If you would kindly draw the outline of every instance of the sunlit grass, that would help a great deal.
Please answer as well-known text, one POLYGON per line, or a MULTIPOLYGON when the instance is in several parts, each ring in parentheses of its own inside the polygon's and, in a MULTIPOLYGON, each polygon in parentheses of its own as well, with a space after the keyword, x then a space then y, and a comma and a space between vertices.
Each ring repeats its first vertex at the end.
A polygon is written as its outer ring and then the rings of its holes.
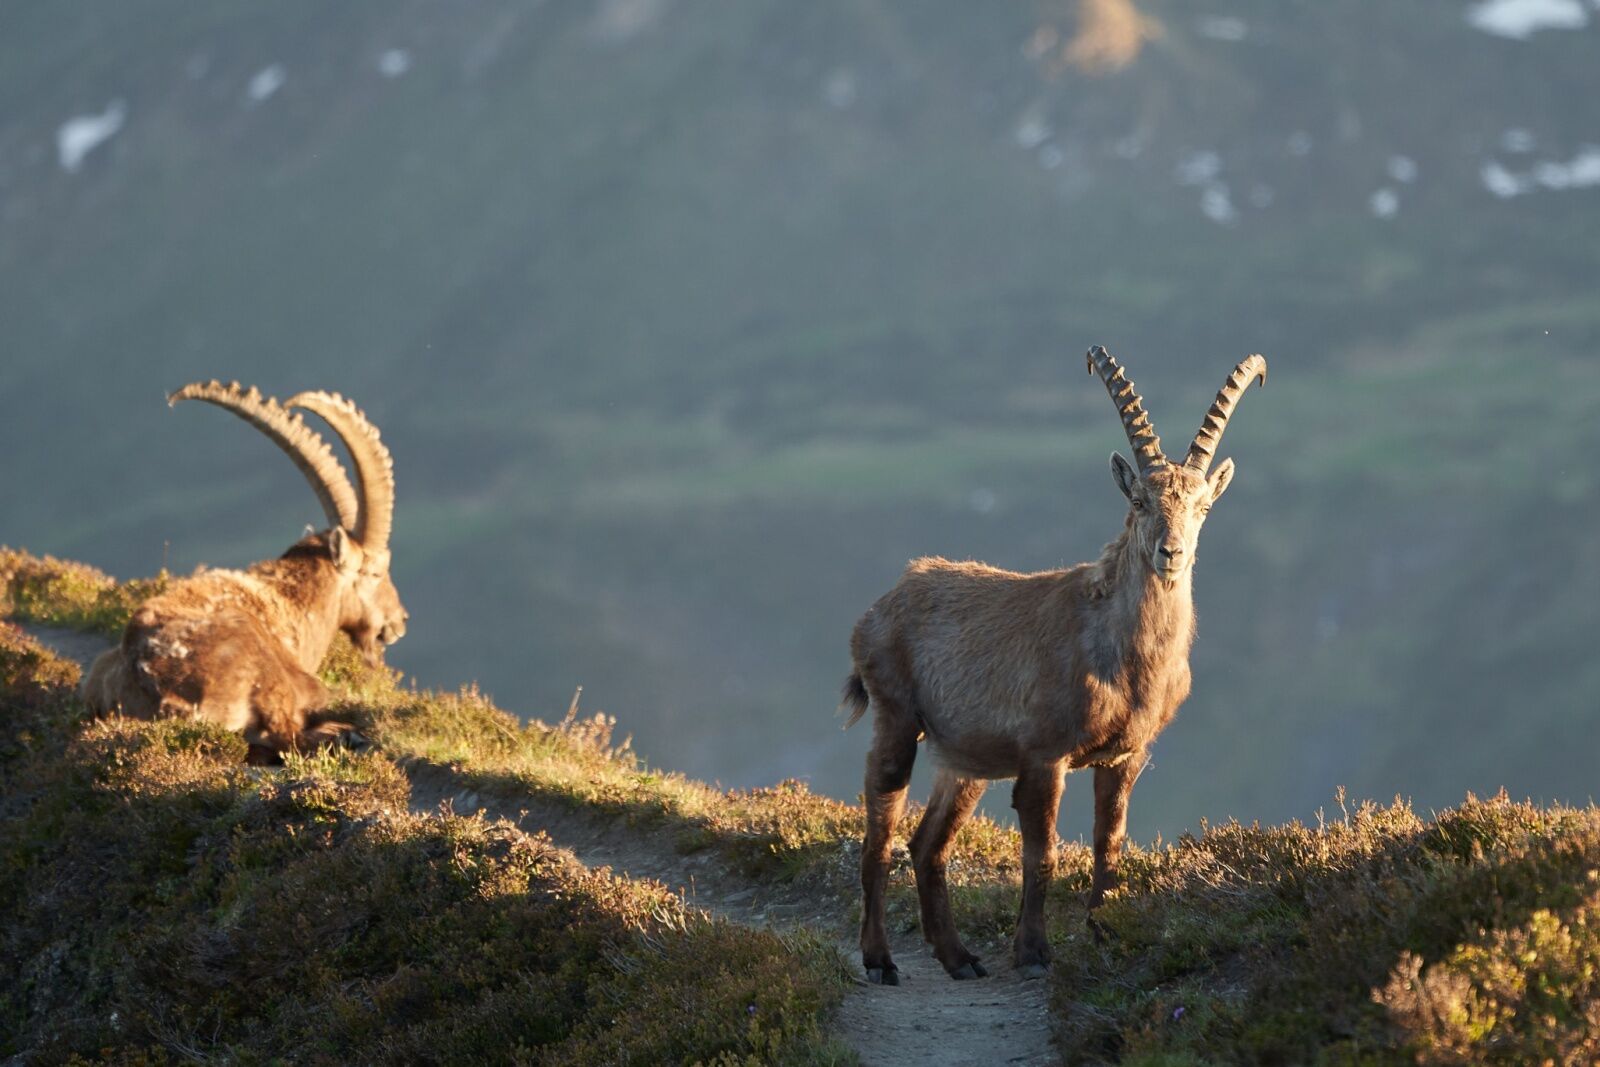
POLYGON ((151 579, 121 582, 88 565, 47 556, 41 557, 0 546, 0 619, 9 616, 37 624, 92 631, 111 636, 118 635, 139 603, 162 590, 169 579, 165 572, 151 579))

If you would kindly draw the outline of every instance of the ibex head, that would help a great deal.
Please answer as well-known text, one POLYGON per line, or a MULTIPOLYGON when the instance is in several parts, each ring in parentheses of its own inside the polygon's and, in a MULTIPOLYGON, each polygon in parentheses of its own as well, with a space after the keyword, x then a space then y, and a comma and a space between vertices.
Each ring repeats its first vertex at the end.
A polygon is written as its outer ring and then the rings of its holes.
POLYGON ((1193 565, 1199 533, 1212 504, 1220 497, 1231 481, 1235 464, 1228 458, 1207 474, 1216 447, 1236 403, 1253 379, 1265 384, 1267 367, 1261 355, 1251 355, 1235 367, 1209 410, 1182 464, 1172 464, 1161 450, 1160 441, 1131 382, 1113 357, 1100 345, 1087 353, 1089 371, 1099 374, 1119 412, 1139 469, 1116 452, 1110 457, 1114 479, 1130 503, 1129 530, 1140 555, 1157 577, 1173 582, 1193 565))
POLYGON ((369 549, 341 527, 334 527, 327 536, 328 554, 340 577, 339 625, 371 665, 376 666, 382 664, 384 648, 404 636, 408 616, 390 576, 390 556, 387 549, 369 549))
POLYGON ((374 427, 353 403, 339 395, 320 391, 297 394, 284 406, 252 389, 214 381, 187 385, 169 395, 169 404, 196 398, 233 412, 274 440, 304 474, 325 511, 330 530, 305 537, 287 554, 322 556, 330 561, 337 576, 337 623, 370 663, 381 664, 384 648, 404 635, 408 616, 390 576, 389 540, 394 506, 393 460, 374 427), (345 443, 358 473, 355 487, 325 441, 291 410, 296 407, 315 412, 329 423, 345 443))

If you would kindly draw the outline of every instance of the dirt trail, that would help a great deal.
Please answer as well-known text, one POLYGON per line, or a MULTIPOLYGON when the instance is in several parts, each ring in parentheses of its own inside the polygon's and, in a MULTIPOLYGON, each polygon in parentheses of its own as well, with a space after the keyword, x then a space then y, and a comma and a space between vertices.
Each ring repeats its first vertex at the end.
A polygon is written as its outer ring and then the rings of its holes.
MULTIPOLYGON (((1051 1046, 1046 981, 1023 981, 1012 968, 1006 952, 992 951, 984 956, 992 975, 984 980, 957 982, 949 979, 915 930, 896 930, 891 944, 903 983, 897 987, 874 986, 861 981, 847 995, 836 1018, 836 1033, 869 1065, 1057 1064, 1061 1059, 1051 1046)), ((684 893, 690 902, 713 914, 742 924, 782 928, 801 924, 831 936, 853 970, 859 960, 854 930, 844 926, 851 904, 812 894, 799 898, 724 873, 713 854, 680 855, 669 838, 626 830, 607 820, 527 798, 508 798, 474 790, 447 767, 414 762, 402 765, 412 781, 412 809, 431 811, 446 803, 458 814, 482 813, 487 818, 503 818, 527 832, 542 831, 589 867, 607 867, 629 877, 655 880, 684 893)))
MULTIPOLYGON (((897 987, 874 986, 861 981, 850 989, 836 1017, 836 1034, 870 1067, 889 1065, 1057 1064, 1061 1060, 1050 1044, 1047 981, 1023 981, 1010 966, 1008 948, 978 949, 991 973, 989 978, 959 982, 948 979, 915 929, 898 924, 890 943, 903 983, 897 987)), ((398 761, 411 782, 411 809, 432 814, 444 804, 455 812, 505 820, 527 832, 543 832, 590 868, 608 867, 629 877, 654 880, 683 893, 690 903, 722 918, 748 925, 781 928, 803 925, 830 936, 854 971, 859 962, 854 930, 847 926, 852 902, 764 886, 724 871, 712 853, 684 856, 663 836, 631 831, 614 820, 521 796, 501 796, 474 789, 452 769, 423 761, 398 761)), ((110 642, 92 635, 28 625, 23 628, 53 650, 86 666, 110 642)))

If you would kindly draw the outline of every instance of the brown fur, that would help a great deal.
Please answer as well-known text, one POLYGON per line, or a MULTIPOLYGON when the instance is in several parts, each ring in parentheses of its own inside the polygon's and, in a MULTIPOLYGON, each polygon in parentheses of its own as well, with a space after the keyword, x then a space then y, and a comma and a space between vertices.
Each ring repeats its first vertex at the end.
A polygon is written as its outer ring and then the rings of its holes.
POLYGON ((1190 688, 1189 652, 1194 630, 1191 580, 1196 541, 1207 510, 1232 478, 1231 460, 1211 472, 1166 463, 1139 474, 1120 456, 1112 456, 1113 473, 1130 506, 1124 529, 1095 562, 1033 574, 1017 574, 979 563, 929 558, 912 561, 896 586, 876 602, 856 625, 850 644, 854 669, 844 688, 851 724, 872 708, 875 730, 866 773, 867 828, 862 861, 863 911, 861 946, 870 980, 898 983, 884 927, 883 901, 889 853, 919 742, 924 737, 940 768, 927 811, 911 842, 925 938, 950 975, 967 979, 986 973, 955 932, 945 884, 945 856, 959 824, 971 813, 987 779, 1011 778, 1023 845, 1023 894, 1014 950, 1016 965, 1030 975, 1042 974, 1050 962, 1042 909, 1056 854, 1055 826, 1064 774, 1079 767, 1095 767, 1094 872, 1090 906, 1098 906, 1115 885, 1130 789, 1145 765, 1148 746, 1173 717, 1190 688))
POLYGON ((329 695, 315 673, 337 633, 350 633, 371 663, 381 663, 383 643, 403 634, 405 614, 388 576, 386 552, 373 561, 343 530, 307 535, 280 558, 259 563, 244 571, 203 569, 143 604, 134 614, 119 645, 94 661, 83 684, 84 699, 95 713, 117 712, 139 718, 174 716, 204 719, 243 733, 257 759, 314 746, 331 739, 349 727, 317 718, 329 695))
POLYGON ((120 646, 99 656, 83 680, 82 693, 91 711, 140 717, 177 716, 208 720, 242 733, 250 743, 252 760, 265 761, 338 738, 349 727, 326 718, 327 692, 315 673, 337 634, 344 631, 372 665, 382 664, 383 648, 404 634, 407 616, 390 577, 389 535, 394 503, 393 463, 375 428, 351 402, 336 394, 309 392, 292 397, 287 408, 253 388, 213 381, 189 383, 168 396, 169 405, 196 399, 228 410, 272 439, 305 475, 331 525, 325 533, 309 533, 278 559, 255 564, 246 571, 201 569, 140 606, 126 628, 120 646), (324 442, 291 408, 305 408, 323 417, 346 444, 358 468, 359 493, 324 442))
POLYGON ((394 464, 372 423, 346 398, 320 391, 298 394, 285 406, 235 382, 191 382, 167 397, 168 406, 191 399, 219 406, 267 435, 304 474, 331 526, 323 533, 309 533, 279 557, 240 571, 199 571, 144 602, 123 631, 122 644, 95 660, 83 679, 83 699, 95 713, 121 712, 136 717, 204 718, 246 735, 253 760, 273 760, 283 753, 323 744, 350 729, 323 716, 329 695, 315 673, 341 629, 373 665, 381 664, 385 647, 405 634, 406 611, 389 576, 389 532, 394 514, 394 464), (290 408, 302 408, 323 417, 350 450, 361 486, 357 492, 327 444, 290 408))

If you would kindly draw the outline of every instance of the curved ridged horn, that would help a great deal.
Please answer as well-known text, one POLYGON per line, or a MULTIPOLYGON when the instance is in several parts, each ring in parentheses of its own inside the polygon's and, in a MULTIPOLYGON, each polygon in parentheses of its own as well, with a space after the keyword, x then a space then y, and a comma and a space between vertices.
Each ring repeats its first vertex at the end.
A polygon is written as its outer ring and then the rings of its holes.
POLYGON ((320 391, 307 391, 290 398, 285 406, 303 408, 317 414, 327 421, 345 442, 356 468, 361 504, 356 526, 352 531, 357 541, 370 551, 387 549, 392 525, 395 488, 392 457, 381 441, 378 430, 353 403, 339 394, 320 391))
POLYGON ((1267 377, 1267 363, 1260 354, 1252 354, 1238 364, 1231 373, 1210 408, 1189 449, 1185 462, 1186 466, 1205 472, 1211 464, 1217 446, 1237 402, 1252 380, 1258 380, 1263 387, 1267 377))
POLYGON ((1122 368, 1103 346, 1096 345, 1087 352, 1086 361, 1089 371, 1099 374, 1117 408, 1141 476, 1167 463, 1157 435, 1131 380, 1127 379, 1122 368))
POLYGON ((247 391, 237 382, 226 384, 213 380, 188 384, 168 394, 169 407, 188 399, 202 400, 230 411, 265 434, 286 453, 304 475, 317 497, 330 525, 351 528, 358 518, 358 500, 347 475, 324 439, 303 421, 300 416, 281 407, 274 399, 265 397, 253 386, 247 391))

